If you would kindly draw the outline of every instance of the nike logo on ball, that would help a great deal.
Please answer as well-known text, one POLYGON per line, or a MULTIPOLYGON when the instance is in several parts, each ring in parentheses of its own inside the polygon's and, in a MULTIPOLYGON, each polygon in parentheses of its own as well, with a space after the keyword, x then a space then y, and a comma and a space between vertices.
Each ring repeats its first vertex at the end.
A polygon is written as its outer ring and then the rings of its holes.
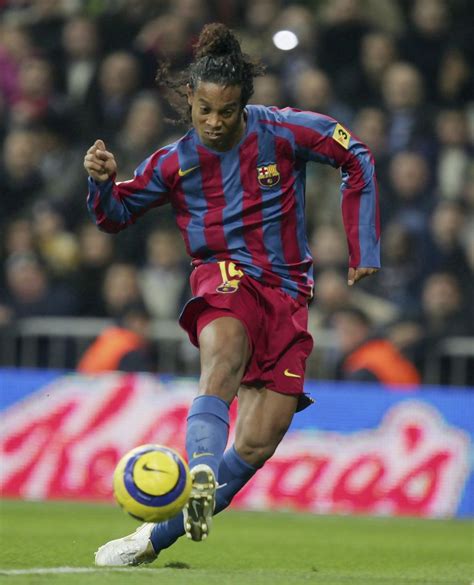
POLYGON ((145 463, 142 467, 143 470, 148 471, 154 472, 163 473, 169 474, 169 472, 165 470, 153 468, 148 466, 149 465, 145 463))
POLYGON ((200 167, 198 165, 185 170, 184 170, 180 168, 178 172, 179 177, 183 177, 200 167))
POLYGON ((286 377, 295 378, 301 378, 301 375, 295 374, 290 372, 289 369, 285 369, 284 374, 286 377))

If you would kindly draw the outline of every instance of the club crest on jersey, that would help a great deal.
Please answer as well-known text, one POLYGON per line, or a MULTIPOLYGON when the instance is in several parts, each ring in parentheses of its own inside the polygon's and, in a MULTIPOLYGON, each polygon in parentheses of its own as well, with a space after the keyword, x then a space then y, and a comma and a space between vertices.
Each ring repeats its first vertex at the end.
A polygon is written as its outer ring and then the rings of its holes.
POLYGON ((257 178, 260 185, 265 188, 269 188, 273 187, 279 183, 280 179, 280 174, 277 167, 276 163, 272 163, 267 165, 257 167, 257 178))
POLYGON ((216 291, 222 293, 235 293, 238 289, 240 280, 229 280, 231 281, 226 281, 224 282, 216 288, 216 291))

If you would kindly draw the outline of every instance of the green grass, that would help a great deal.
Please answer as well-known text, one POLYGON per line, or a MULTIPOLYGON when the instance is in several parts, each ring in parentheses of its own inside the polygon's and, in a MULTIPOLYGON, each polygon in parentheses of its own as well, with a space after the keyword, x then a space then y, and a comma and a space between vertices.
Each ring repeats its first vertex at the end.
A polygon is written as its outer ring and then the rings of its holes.
POLYGON ((133 531, 138 524, 113 506, 63 503, 34 503, 3 501, 0 508, 0 583, 15 585, 147 585, 292 585, 313 583, 318 585, 469 585, 474 579, 473 548, 474 523, 457 521, 321 516, 280 513, 248 513, 228 512, 216 518, 212 535, 207 542, 193 543, 182 539, 173 547, 162 553, 155 563, 144 568, 129 568, 119 571, 93 568, 93 553, 100 544, 133 531), (69 574, 11 574, 8 570, 49 567, 88 567, 92 572, 69 574))

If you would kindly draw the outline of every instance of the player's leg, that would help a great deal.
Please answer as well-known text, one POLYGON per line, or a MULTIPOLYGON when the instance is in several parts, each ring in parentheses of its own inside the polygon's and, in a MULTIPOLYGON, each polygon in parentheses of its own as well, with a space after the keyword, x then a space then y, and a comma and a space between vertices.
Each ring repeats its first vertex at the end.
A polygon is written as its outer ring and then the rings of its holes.
POLYGON ((242 461, 256 469, 260 468, 273 454, 289 428, 298 404, 298 396, 275 392, 266 388, 253 388, 243 386, 239 392, 239 411, 236 425, 235 444, 235 449, 242 461))
MULTIPOLYGON (((218 474, 218 487, 216 495, 215 515, 227 508, 233 498, 273 454, 288 428, 290 424, 297 405, 297 397, 280 394, 264 389, 241 387, 239 391, 239 404, 235 443, 225 452, 220 464, 218 474)), ((176 517, 155 526, 150 536, 154 549, 158 552, 169 547, 180 537, 184 534, 183 523, 181 514, 176 517)))
MULTIPOLYGON (((218 474, 218 486, 216 497, 215 513, 219 513, 229 505, 233 498, 273 454, 291 422, 297 403, 296 397, 276 393, 268 390, 244 387, 239 390, 239 409, 236 430, 236 440, 234 445, 225 452, 220 464, 218 474)), ((184 535, 183 512, 169 520, 155 525, 145 524, 134 533, 124 538, 112 541, 101 547, 96 555, 96 563, 100 565, 134 565, 151 562, 156 558, 160 551, 169 547, 180 537, 184 535)))
MULTIPOLYGON (((96 553, 96 565, 131 565, 152 562, 160 550, 168 547, 186 532, 193 540, 201 540, 209 531, 209 527, 215 507, 216 485, 215 477, 219 478, 219 469, 228 436, 229 416, 229 406, 237 392, 250 354, 250 347, 245 328, 238 319, 230 317, 219 317, 206 325, 201 331, 199 337, 201 364, 201 374, 198 394, 189 411, 186 444, 193 480, 193 486, 190 499, 184 511, 168 521, 158 524, 145 524, 131 535, 106 543, 96 553)), ((232 457, 225 456, 229 466, 239 467, 232 457)))
MULTIPOLYGON (((218 476, 218 482, 216 494, 214 515, 224 510, 230 503, 235 494, 251 479, 258 469, 244 461, 236 451, 233 444, 224 454, 219 467, 218 476)), ((184 515, 181 513, 176 516, 168 520, 155 525, 150 533, 149 538, 156 554, 169 547, 181 537, 185 534, 184 523, 184 515)))
POLYGON ((186 445, 190 469, 199 464, 207 464, 217 477, 219 464, 227 442, 229 421, 229 407, 237 393, 250 353, 249 345, 245 329, 240 320, 233 317, 220 317, 207 324, 200 333, 199 338, 201 369, 198 395, 194 400, 188 414, 186 445))
POLYGON ((207 537, 215 505, 216 480, 221 460, 227 443, 229 426, 229 406, 236 395, 250 354, 250 347, 245 329, 241 321, 233 317, 221 317, 213 320, 202 329, 199 336, 201 371, 198 396, 194 400, 189 412, 186 437, 186 446, 193 483, 191 494, 184 511, 184 523, 187 536, 193 540, 199 541, 207 537))

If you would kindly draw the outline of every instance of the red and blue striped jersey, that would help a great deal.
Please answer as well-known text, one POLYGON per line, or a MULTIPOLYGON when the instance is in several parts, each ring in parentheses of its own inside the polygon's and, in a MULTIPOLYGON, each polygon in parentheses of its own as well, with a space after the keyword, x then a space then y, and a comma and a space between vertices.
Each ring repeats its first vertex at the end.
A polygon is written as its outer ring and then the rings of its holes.
POLYGON ((100 184, 89 178, 88 207, 98 226, 108 232, 117 232, 131 224, 146 211, 169 202, 172 206, 188 252, 195 264, 231 260, 247 274, 271 286, 280 287, 294 298, 304 302, 313 294, 313 264, 306 234, 304 213, 306 164, 311 161, 329 164, 342 170, 342 215, 348 242, 350 267, 380 267, 380 237, 378 200, 373 158, 368 148, 332 118, 312 112, 248 105, 246 109, 246 129, 239 143, 228 151, 218 152, 203 145, 194 128, 175 142, 156 151, 137 168, 134 179, 117 183, 113 178, 100 184))

